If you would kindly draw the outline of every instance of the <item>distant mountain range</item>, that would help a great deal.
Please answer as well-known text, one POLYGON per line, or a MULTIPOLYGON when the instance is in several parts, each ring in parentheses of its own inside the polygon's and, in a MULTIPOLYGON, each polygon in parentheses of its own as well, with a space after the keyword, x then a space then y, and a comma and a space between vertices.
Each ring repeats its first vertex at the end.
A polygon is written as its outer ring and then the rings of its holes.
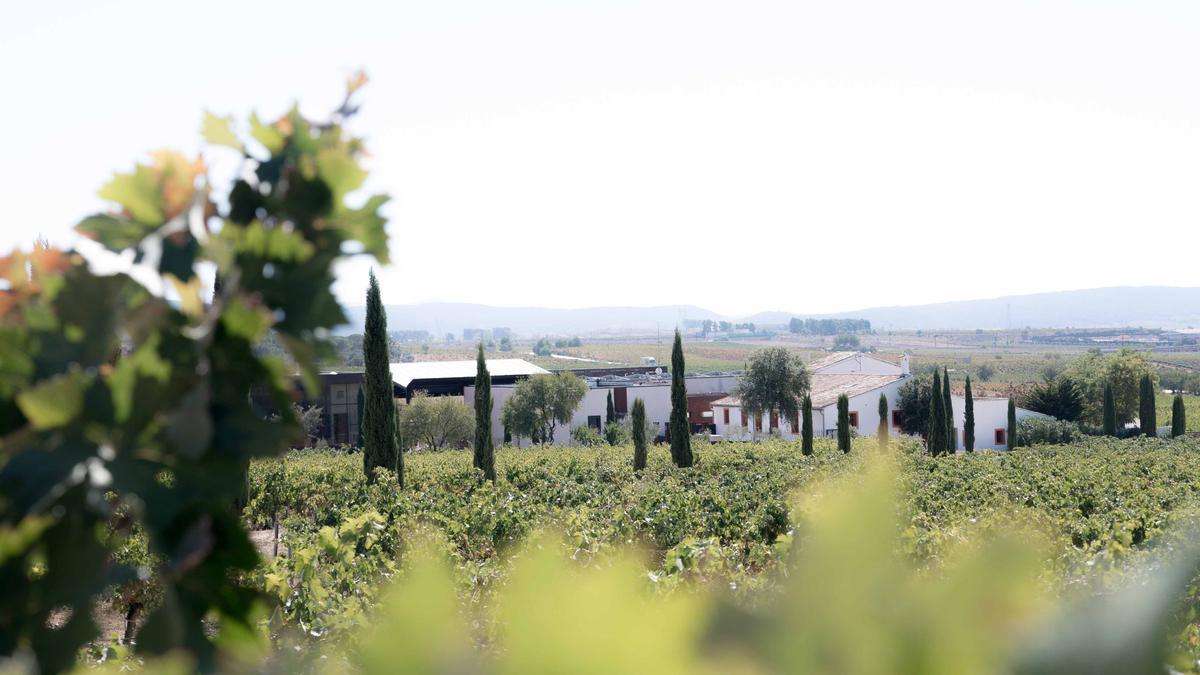
MULTIPOLYGON (((876 307, 830 314, 763 312, 747 317, 730 317, 693 305, 642 307, 599 307, 576 309, 556 309, 529 307, 502 307, 465 303, 432 303, 387 306, 389 330, 426 330, 438 337, 450 331, 460 338, 464 328, 509 327, 516 335, 568 335, 585 333, 669 330, 687 320, 724 320, 751 321, 760 326, 785 325, 793 317, 869 319, 876 329, 957 330, 1019 328, 1089 328, 1135 326, 1170 329, 1200 327, 1200 288, 1172 287, 1112 287, 909 306, 876 307)), ((365 311, 362 306, 346 308, 351 323, 340 330, 342 334, 360 332, 365 311)))

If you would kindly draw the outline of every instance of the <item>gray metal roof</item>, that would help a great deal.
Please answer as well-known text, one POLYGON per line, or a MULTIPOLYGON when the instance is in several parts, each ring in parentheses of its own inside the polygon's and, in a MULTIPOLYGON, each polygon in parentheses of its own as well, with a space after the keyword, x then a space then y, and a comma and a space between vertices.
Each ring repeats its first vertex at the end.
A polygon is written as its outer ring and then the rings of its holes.
MULTIPOLYGON (((476 360, 472 360, 395 363, 388 364, 394 382, 406 388, 415 380, 458 379, 475 378, 477 365, 476 360)), ((516 376, 542 374, 550 374, 547 370, 521 359, 485 359, 491 377, 516 376)))

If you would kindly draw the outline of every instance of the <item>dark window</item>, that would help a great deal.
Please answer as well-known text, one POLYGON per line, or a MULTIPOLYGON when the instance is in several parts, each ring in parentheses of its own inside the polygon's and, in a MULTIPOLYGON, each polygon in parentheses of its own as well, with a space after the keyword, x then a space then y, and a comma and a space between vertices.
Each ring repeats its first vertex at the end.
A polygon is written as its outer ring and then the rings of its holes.
POLYGON ((730 422, 730 413, 729 408, 723 408, 723 423, 727 426, 730 422))
POLYGON ((849 419, 851 427, 858 428, 859 424, 859 416, 857 411, 850 411, 849 414, 849 419))
POLYGON ((335 413, 333 416, 333 442, 336 444, 344 444, 349 443, 349 421, 347 413, 335 413))
POLYGON ((762 431, 762 418, 761 414, 755 416, 754 420, 755 424, 755 429, 758 433, 762 431))
POLYGON ((1007 436, 1006 429, 1002 428, 996 428, 994 434, 994 439, 995 445, 1000 446, 1007 446, 1007 436))
POLYGON ((791 425, 792 433, 800 433, 801 429, 799 419, 799 412, 792 414, 791 425))
POLYGON ((748 421, 747 414, 743 409, 741 412, 741 426, 748 428, 748 421))
POLYGON ((901 419, 900 412, 895 410, 891 412, 892 420, 892 425, 897 428, 901 428, 901 419))
POLYGON ((601 429, 601 416, 597 415, 588 416, 588 420, 587 422, 588 426, 598 431, 601 429))
POLYGON ((771 411, 770 416, 769 427, 771 431, 778 429, 779 425, 779 417, 777 411, 771 411))

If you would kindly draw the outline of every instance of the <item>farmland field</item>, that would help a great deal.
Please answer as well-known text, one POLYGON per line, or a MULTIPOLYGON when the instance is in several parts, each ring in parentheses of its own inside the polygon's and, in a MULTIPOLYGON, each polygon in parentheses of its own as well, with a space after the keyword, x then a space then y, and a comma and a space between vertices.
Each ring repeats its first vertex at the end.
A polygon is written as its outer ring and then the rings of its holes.
MULTIPOLYGON (((622 587, 642 588, 666 604, 687 596, 718 616, 710 603, 722 599, 745 612, 798 600, 786 581, 788 568, 813 563, 799 553, 806 537, 834 536, 827 546, 865 546, 858 537, 883 538, 900 562, 893 574, 953 574, 963 550, 987 549, 1015 531, 1025 543, 1041 541, 1040 554, 1013 583, 1023 594, 1038 588, 1036 606, 1134 580, 1162 543, 1179 537, 1177 529, 1200 503, 1200 442, 1092 439, 1083 444, 931 459, 909 440, 882 456, 871 439, 859 439, 848 456, 819 439, 814 457, 802 456, 797 445, 781 442, 700 446, 698 467, 681 471, 671 466, 664 448, 652 449, 649 469, 640 477, 630 472, 628 448, 577 448, 499 449, 495 486, 476 478, 466 451, 410 455, 406 461, 407 486, 403 491, 384 481, 369 486, 362 477, 360 455, 329 451, 300 451, 252 466, 252 501, 245 515, 253 527, 265 528, 278 516, 283 524, 283 554, 266 566, 263 583, 281 599, 286 621, 311 633, 299 642, 346 646, 384 594, 381 580, 404 569, 406 542, 433 537, 452 569, 449 578, 482 655, 506 649, 503 611, 527 553, 528 540, 565 567, 554 575, 619 568, 622 587), (824 516, 839 509, 811 504, 836 484, 864 485, 879 466, 894 466, 887 482, 895 500, 883 511, 900 515, 894 531, 859 514, 832 534, 820 535, 824 516), (637 550, 634 567, 623 566, 622 550, 637 550), (336 564, 340 550, 360 552, 336 564)), ((1172 643, 1178 655, 1196 650, 1196 625, 1187 625, 1172 643)), ((834 576, 887 566, 876 558, 836 572, 834 576)), ((1006 573, 987 564, 977 573, 991 576, 1006 573)))

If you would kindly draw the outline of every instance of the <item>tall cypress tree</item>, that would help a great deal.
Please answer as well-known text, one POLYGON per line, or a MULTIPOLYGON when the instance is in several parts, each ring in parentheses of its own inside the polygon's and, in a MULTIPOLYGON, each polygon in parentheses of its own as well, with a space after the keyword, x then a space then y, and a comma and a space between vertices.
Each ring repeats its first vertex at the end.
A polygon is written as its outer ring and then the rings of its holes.
POLYGON ((946 431, 945 418, 943 411, 944 401, 942 394, 940 371, 935 370, 930 395, 930 414, 927 435, 927 446, 930 456, 940 456, 945 450, 945 435, 946 431))
POLYGON ((974 448, 975 438, 975 425, 973 401, 973 396, 970 378, 967 375, 965 387, 964 414, 964 425, 963 429, 964 447, 964 452, 972 452, 974 448))
POLYGON ((946 430, 946 452, 953 453, 956 449, 957 441, 955 431, 955 423, 948 370, 944 368, 943 373, 943 410, 945 418, 946 430))
POLYGON ((672 351, 671 368, 672 381, 671 396, 672 407, 669 422, 670 438, 672 458, 678 467, 692 467, 694 460, 690 440, 686 387, 684 376, 685 368, 681 334, 676 328, 672 351))
POLYGON ((1114 392, 1110 382, 1105 382, 1103 393, 1103 433, 1108 436, 1117 436, 1117 428, 1114 392))
POLYGON ((483 471, 488 480, 495 482, 494 451, 494 443, 492 435, 492 423, 493 401, 491 393, 491 379, 486 363, 482 340, 478 346, 477 365, 474 390, 475 427, 474 446, 474 467, 483 471))
POLYGON ((631 411, 631 422, 632 428, 631 433, 634 446, 633 471, 637 472, 645 469, 647 461, 645 406, 641 398, 635 398, 631 411))
POLYGON ((885 449, 889 443, 888 418, 888 402, 885 394, 881 391, 879 399, 878 408, 879 421, 877 435, 880 448, 885 449))
POLYGON ((1008 400, 1007 423, 1007 441, 1008 449, 1012 450, 1018 447, 1016 410, 1015 399, 1010 396, 1008 400))
POLYGON ((838 448, 845 453, 849 453, 851 449, 851 435, 850 426, 849 403, 848 398, 845 394, 841 394, 838 399, 837 404, 837 436, 838 448))
POLYGON ((814 440, 812 421, 812 406, 811 397, 806 394, 802 401, 801 421, 802 427, 801 433, 802 441, 802 455, 812 455, 814 450, 813 446, 814 440))
POLYGON ((399 449, 396 445, 396 411, 393 392, 393 382, 389 366, 389 351, 385 311, 382 302, 378 282, 372 270, 369 280, 363 342, 364 376, 364 412, 363 416, 364 470, 369 481, 374 481, 374 468, 385 467, 396 472, 398 482, 402 487, 404 481, 402 464, 399 459, 399 449))
POLYGON ((1172 406, 1172 429, 1171 434, 1172 438, 1176 438, 1185 434, 1186 430, 1186 414, 1184 400, 1182 394, 1175 394, 1172 406))
POLYGON ((1157 426, 1155 406, 1155 394, 1152 380, 1150 375, 1143 375, 1140 384, 1140 425, 1142 433, 1147 437, 1157 437, 1157 426))
POLYGON ((608 391, 607 400, 605 422, 606 427, 616 421, 616 417, 613 394, 611 389, 608 391))

